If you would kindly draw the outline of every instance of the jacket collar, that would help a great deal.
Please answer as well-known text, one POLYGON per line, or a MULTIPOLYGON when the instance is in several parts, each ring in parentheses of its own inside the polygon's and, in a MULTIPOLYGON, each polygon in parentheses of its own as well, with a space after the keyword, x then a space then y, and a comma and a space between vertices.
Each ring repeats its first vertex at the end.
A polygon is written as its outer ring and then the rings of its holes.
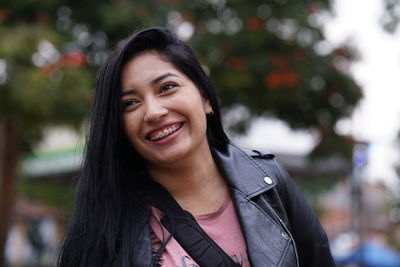
MULTIPOLYGON (((260 165, 252 156, 251 152, 242 150, 233 144, 229 143, 226 151, 223 152, 215 149, 213 151, 213 155, 220 170, 223 174, 229 186, 240 191, 249 198, 262 193, 272 188, 276 185, 276 178, 271 176, 269 173, 270 171, 260 165)), ((260 159, 263 160, 271 160, 269 159, 260 159)))

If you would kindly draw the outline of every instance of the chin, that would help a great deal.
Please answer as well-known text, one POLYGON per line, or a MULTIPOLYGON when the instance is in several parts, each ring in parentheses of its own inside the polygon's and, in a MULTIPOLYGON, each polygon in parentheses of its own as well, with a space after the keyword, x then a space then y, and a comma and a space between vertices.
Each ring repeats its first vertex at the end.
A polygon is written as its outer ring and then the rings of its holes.
POLYGON ((165 166, 182 162, 189 158, 191 155, 199 153, 199 155, 203 154, 203 146, 208 148, 208 144, 205 138, 202 142, 193 142, 193 140, 187 140, 190 138, 186 138, 188 139, 182 140, 182 139, 174 144, 163 147, 159 147, 158 149, 152 148, 148 150, 141 155, 147 155, 146 160, 150 164, 161 165, 159 166, 165 165, 165 166))
POLYGON ((174 152, 166 154, 163 153, 163 154, 158 157, 157 156, 157 161, 160 165, 165 164, 172 164, 180 161, 187 157, 189 153, 189 151, 174 151, 174 152))

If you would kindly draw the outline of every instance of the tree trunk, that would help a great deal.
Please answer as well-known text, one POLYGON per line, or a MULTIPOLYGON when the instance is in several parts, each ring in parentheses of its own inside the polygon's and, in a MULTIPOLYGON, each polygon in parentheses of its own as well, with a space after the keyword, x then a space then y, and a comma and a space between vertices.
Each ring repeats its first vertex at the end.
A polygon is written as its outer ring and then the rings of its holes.
POLYGON ((20 152, 20 139, 18 134, 16 128, 11 120, 4 119, 0 119, 0 219, 0 267, 5 267, 5 262, 4 255, 5 249, 5 245, 10 224, 11 218, 15 197, 15 189, 18 177, 18 167, 20 152))

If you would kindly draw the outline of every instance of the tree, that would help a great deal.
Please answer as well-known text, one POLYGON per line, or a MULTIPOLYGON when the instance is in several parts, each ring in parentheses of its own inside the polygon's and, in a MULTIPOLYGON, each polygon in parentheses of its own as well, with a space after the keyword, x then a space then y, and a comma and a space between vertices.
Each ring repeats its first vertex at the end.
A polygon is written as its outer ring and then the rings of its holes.
POLYGON ((199 55, 202 62, 220 91, 223 106, 227 111, 240 105, 237 119, 227 122, 227 126, 239 133, 244 131, 255 116, 269 116, 276 117, 286 122, 294 129, 314 129, 320 133, 320 141, 313 151, 312 156, 325 156, 335 154, 350 157, 352 152, 352 137, 341 136, 333 129, 338 121, 349 116, 362 96, 361 90, 348 72, 348 67, 357 57, 355 49, 347 46, 333 47, 325 38, 321 29, 324 17, 330 12, 331 4, 329 0, 297 1, 292 0, 256 1, 224 0, 168 0, 158 1, 157 5, 144 1, 133 2, 122 0, 111 3, 107 1, 98 1, 94 7, 88 2, 78 2, 70 0, 64 3, 71 8, 73 20, 84 22, 94 31, 103 30, 112 41, 128 35, 133 29, 144 26, 165 25, 175 30, 182 39, 189 41, 199 55), (86 10, 90 7, 94 11, 88 16, 86 10))
POLYGON ((45 25, 38 24, 32 25, 25 24, 11 27, 0 27, 0 34, 2 38, 0 45, 0 64, 2 69, 0 85, 0 97, 1 101, 0 110, 0 157, 1 161, 0 170, 0 227, 0 252, 3 253, 6 237, 18 174, 18 164, 21 154, 29 149, 31 144, 40 138, 42 128, 46 125, 69 124, 79 126, 85 113, 87 112, 90 90, 93 86, 91 71, 86 68, 85 56, 76 52, 64 52, 57 50, 56 46, 64 42, 63 38, 56 32, 50 29, 45 25))
MULTIPOLYGON (((181 38, 189 41, 199 55, 202 62, 210 72, 211 79, 219 88, 223 107, 228 111, 240 103, 239 114, 235 120, 227 122, 227 126, 238 132, 244 132, 255 116, 270 116, 279 118, 288 123, 293 129, 312 129, 320 132, 320 141, 313 151, 312 156, 324 156, 336 153, 350 158, 352 151, 352 140, 335 132, 334 127, 340 119, 348 117, 362 96, 361 90, 348 73, 348 67, 357 57, 355 50, 348 46, 334 47, 325 39, 321 29, 324 17, 330 12, 330 0, 317 0, 302 2, 291 0, 274 0, 267 4, 261 0, 252 1, 196 0, 183 1, 179 0, 168 0, 158 1, 156 5, 148 1, 129 1, 123 0, 111 2, 103 0, 97 1, 95 5, 88 1, 64 0, 65 5, 56 12, 44 0, 42 8, 53 14, 58 28, 75 32, 77 27, 82 26, 87 27, 86 33, 104 33, 113 44, 117 40, 124 37, 137 28, 156 25, 165 25, 175 30, 181 38)), ((90 55, 84 48, 83 52, 90 55)))
POLYGON ((191 7, 190 13, 182 13, 182 20, 193 23, 196 33, 191 41, 196 50, 201 53, 201 57, 210 70, 211 79, 217 83, 224 107, 232 107, 241 102, 248 112, 232 126, 238 129, 246 129, 253 116, 272 116, 286 121, 293 129, 316 129, 320 134, 320 142, 313 151, 312 156, 325 156, 337 153, 349 157, 352 149, 351 138, 340 136, 333 128, 340 119, 350 116, 354 107, 362 96, 361 90, 346 70, 356 56, 354 49, 345 46, 333 48, 325 39, 321 29, 324 15, 330 10, 330 1, 303 1, 277 0, 266 3, 263 1, 208 1, 210 4, 194 4, 202 1, 194 1, 186 6, 187 10, 191 7))

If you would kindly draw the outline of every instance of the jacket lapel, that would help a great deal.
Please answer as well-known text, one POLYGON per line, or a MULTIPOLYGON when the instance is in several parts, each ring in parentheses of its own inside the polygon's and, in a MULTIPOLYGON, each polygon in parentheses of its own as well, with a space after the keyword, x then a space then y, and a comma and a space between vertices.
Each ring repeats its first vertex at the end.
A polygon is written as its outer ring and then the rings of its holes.
POLYGON ((215 150, 213 151, 213 155, 220 170, 224 176, 229 186, 241 192, 248 198, 258 195, 272 188, 276 185, 276 179, 272 177, 267 173, 270 172, 261 166, 242 150, 232 144, 229 144, 227 151, 223 152, 215 150), (269 180, 264 180, 269 178, 269 180))
POLYGON ((269 176, 269 171, 264 168, 257 163, 246 153, 235 146, 230 144, 227 151, 223 153, 216 151, 213 152, 217 163, 225 178, 230 188, 231 195, 234 202, 246 241, 249 258, 253 266, 279 266, 290 246, 290 241, 284 238, 283 230, 276 218, 270 215, 271 211, 264 210, 252 200, 260 196, 259 195, 273 188, 277 182, 276 177, 269 176))

